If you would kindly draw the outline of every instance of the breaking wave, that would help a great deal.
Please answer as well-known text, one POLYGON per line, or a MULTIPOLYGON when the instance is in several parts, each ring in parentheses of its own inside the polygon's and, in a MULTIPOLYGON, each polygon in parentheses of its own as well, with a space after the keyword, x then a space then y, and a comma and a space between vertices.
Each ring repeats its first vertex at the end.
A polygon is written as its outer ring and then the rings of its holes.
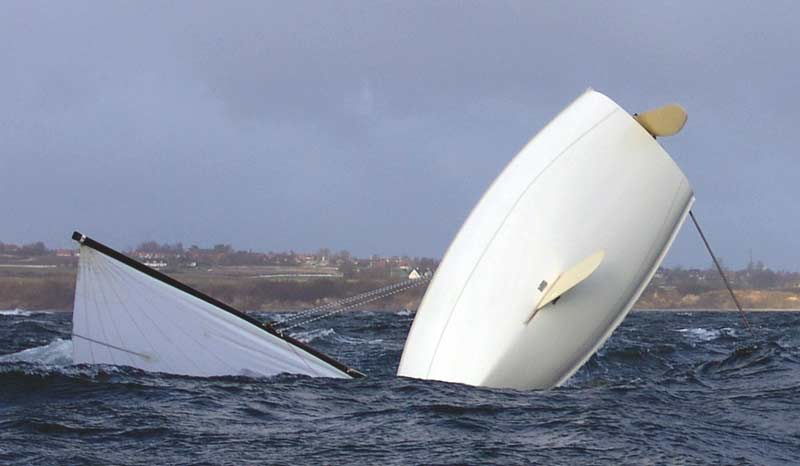
POLYGON ((72 340, 57 338, 48 344, 23 350, 15 353, 0 356, 0 363, 22 362, 36 364, 63 366, 72 364, 72 340))
POLYGON ((33 311, 29 311, 20 309, 16 309, 12 310, 0 310, 0 316, 31 316, 33 313, 33 311))
POLYGON ((55 311, 37 310, 35 311, 19 309, 14 309, 12 310, 0 310, 0 316, 20 316, 27 317, 38 314, 51 314, 55 311))
POLYGON ((292 336, 296 339, 304 343, 310 343, 321 339, 325 339, 330 336, 336 333, 331 327, 326 329, 317 329, 293 333, 292 336))
POLYGON ((728 327, 724 327, 719 329, 710 329, 697 327, 699 328, 682 328, 677 330, 677 332, 685 334, 690 340, 699 341, 710 341, 715 340, 721 337, 733 337, 740 336, 734 330, 728 327))
POLYGON ((632 313, 606 343, 560 390, 526 391, 481 388, 394 376, 412 318, 404 312, 353 312, 333 318, 317 329, 311 323, 293 336, 369 375, 359 380, 324 379, 287 375, 265 378, 234 376, 206 378, 150 373, 127 367, 72 364, 69 315, 58 313, 37 315, 22 311, 0 318, 0 464, 69 464, 85 462, 134 465, 147 463, 141 452, 157 452, 159 463, 243 464, 247 463, 294 464, 315 461, 330 464, 670 464, 800 464, 795 417, 800 390, 800 313, 767 313, 751 315, 755 338, 740 326, 736 314, 696 312, 692 316, 663 311, 632 313), (267 439, 270 448, 253 448, 267 439))

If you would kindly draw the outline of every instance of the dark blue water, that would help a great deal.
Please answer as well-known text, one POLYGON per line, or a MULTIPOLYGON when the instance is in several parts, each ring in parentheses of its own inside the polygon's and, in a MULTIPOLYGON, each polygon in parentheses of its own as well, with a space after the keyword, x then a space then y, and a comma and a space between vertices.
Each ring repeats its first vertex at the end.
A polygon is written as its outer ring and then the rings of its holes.
POLYGON ((562 388, 544 392, 488 389, 394 377, 403 343, 413 316, 409 313, 366 312, 345 314, 299 333, 304 340, 368 374, 361 380, 329 380, 287 375, 263 379, 232 377, 208 379, 153 374, 126 368, 70 365, 70 315, 0 311, 0 464, 14 464, 444 464, 800 464, 800 313, 750 314, 758 337, 754 340, 741 327, 736 313, 633 312, 596 356, 562 388))

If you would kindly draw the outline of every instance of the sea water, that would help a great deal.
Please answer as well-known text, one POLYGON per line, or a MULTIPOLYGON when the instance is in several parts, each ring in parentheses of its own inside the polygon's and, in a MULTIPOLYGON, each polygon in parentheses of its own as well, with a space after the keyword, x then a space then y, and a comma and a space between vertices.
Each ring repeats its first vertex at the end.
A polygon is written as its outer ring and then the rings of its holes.
MULTIPOLYGON (((149 373, 126 367, 73 365, 71 358, 71 314, 0 310, 0 464, 110 464, 133 465, 180 464, 800 464, 800 312, 751 313, 755 338, 743 328, 735 312, 633 312, 597 354, 563 387, 548 391, 501 390, 395 377, 395 373, 413 314, 409 312, 351 312, 298 330, 296 337, 368 374, 363 380, 336 380, 284 375, 268 378, 227 377, 198 378, 149 373)), ((256 314, 261 319, 282 319, 280 314, 256 314)))

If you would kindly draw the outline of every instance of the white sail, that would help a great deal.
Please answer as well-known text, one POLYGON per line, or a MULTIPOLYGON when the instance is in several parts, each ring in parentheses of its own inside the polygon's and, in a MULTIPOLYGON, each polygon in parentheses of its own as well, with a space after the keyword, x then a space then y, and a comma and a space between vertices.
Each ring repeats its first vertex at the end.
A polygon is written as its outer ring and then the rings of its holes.
POLYGON ((269 376, 281 373, 290 373, 324 377, 345 378, 362 375, 293 339, 281 335, 238 311, 146 267, 91 239, 77 233, 74 238, 81 242, 79 268, 73 316, 73 349, 75 363, 126 365, 150 371, 196 376, 245 375, 254 376, 269 376))

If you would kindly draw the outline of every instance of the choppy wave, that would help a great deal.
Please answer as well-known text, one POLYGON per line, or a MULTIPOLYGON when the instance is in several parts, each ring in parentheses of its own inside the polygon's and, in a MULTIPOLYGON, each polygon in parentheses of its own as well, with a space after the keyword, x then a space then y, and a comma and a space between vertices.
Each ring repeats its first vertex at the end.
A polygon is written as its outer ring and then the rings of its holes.
POLYGON ((724 337, 734 337, 738 336, 737 332, 731 328, 727 327, 716 329, 710 329, 698 327, 693 328, 682 328, 677 330, 677 332, 683 333, 690 339, 696 341, 709 341, 724 337))
POLYGON ((26 316, 24 317, 31 316, 37 314, 51 314, 55 311, 51 311, 39 310, 35 311, 19 309, 14 309, 12 310, 0 310, 0 316, 26 316))
POLYGON ((380 338, 371 338, 357 337, 342 335, 336 335, 335 338, 337 342, 342 343, 348 345, 361 345, 365 344, 370 345, 380 345, 384 343, 384 339, 380 338))
POLYGON ((560 389, 545 392, 492 389, 395 377, 395 372, 413 315, 402 312, 359 312, 339 316, 318 327, 306 326, 293 335, 369 375, 361 380, 331 380, 288 375, 266 378, 232 377, 199 378, 149 373, 126 367, 74 365, 71 360, 70 316, 61 314, 5 315, 0 333, 0 463, 43 464, 252 463, 407 464, 800 464, 795 414, 800 391, 800 312, 752 315, 756 336, 740 328, 737 314, 697 312, 690 315, 656 311, 632 314, 583 368, 560 389))
POLYGON ((26 349, 15 353, 0 356, 0 363, 21 362, 50 365, 68 365, 73 363, 72 354, 72 341, 58 338, 46 345, 26 349))
POLYGON ((297 332, 293 334, 293 337, 300 341, 304 343, 311 343, 315 341, 320 339, 324 339, 336 333, 334 329, 330 328, 323 329, 317 329, 297 332))
POLYGON ((15 309, 11 310, 0 310, 0 316, 30 316, 34 313, 32 311, 28 311, 20 309, 15 309))

